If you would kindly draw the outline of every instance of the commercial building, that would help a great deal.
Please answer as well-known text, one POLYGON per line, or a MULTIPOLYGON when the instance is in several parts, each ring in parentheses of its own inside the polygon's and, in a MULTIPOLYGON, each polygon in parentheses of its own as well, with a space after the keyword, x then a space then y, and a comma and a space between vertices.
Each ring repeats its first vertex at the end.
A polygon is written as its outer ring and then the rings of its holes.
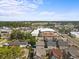
POLYGON ((32 36, 37 36, 35 37, 39 36, 44 38, 42 39, 53 39, 53 38, 58 36, 58 35, 55 30, 54 30, 50 28, 37 28, 39 29, 35 29, 32 33, 31 32, 32 36))
POLYGON ((55 30, 48 28, 38 28, 34 30, 33 30, 31 34, 33 35, 31 36, 38 36, 40 32, 54 32, 55 30))

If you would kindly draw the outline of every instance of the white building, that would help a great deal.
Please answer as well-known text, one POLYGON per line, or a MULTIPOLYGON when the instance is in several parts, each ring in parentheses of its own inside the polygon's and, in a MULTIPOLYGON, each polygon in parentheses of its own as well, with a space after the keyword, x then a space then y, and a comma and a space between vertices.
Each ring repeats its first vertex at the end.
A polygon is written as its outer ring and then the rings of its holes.
POLYGON ((47 31, 51 32, 55 32, 56 31, 50 28, 38 28, 36 29, 33 31, 32 30, 32 34, 31 32, 32 36, 38 36, 39 34, 39 32, 49 32, 47 31))
POLYGON ((70 32, 71 36, 78 38, 79 38, 79 32, 70 32))

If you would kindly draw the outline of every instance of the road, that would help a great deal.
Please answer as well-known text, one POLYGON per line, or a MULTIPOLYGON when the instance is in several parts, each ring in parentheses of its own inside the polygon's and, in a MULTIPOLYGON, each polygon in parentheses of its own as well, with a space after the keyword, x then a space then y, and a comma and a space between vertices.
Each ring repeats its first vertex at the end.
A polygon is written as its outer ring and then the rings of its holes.
POLYGON ((79 47, 79 41, 77 39, 73 38, 72 38, 66 34, 62 36, 65 36, 63 37, 67 38, 69 43, 71 43, 71 44, 76 46, 79 47))

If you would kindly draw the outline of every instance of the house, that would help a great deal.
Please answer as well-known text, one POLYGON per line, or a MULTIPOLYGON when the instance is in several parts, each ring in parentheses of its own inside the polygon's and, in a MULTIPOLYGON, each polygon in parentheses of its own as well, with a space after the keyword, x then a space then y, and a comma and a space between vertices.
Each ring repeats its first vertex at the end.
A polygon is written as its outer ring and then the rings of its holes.
POLYGON ((47 40, 46 44, 48 49, 56 48, 56 42, 53 42, 53 40, 47 40))
POLYGON ((20 27, 20 29, 21 31, 30 32, 32 31, 32 28, 30 27, 20 27))
POLYGON ((70 47, 67 49, 65 49, 65 51, 69 59, 79 59, 79 49, 75 47, 70 47))
POLYGON ((58 59, 54 56, 50 56, 52 57, 49 59, 58 59))
POLYGON ((62 59, 62 54, 61 50, 57 49, 58 48, 55 48, 51 49, 51 50, 49 54, 50 54, 50 59, 53 57, 55 59, 62 59))
POLYGON ((12 31, 12 29, 7 27, 4 27, 0 28, 0 34, 2 39, 9 39, 10 37, 10 35, 12 31))
POLYGON ((70 32, 70 34, 72 37, 79 38, 79 32, 70 32))
POLYGON ((46 52, 45 48, 41 47, 36 47, 36 56, 39 56, 41 59, 45 57, 46 56, 46 52))
POLYGON ((31 32, 32 30, 32 28, 30 27, 16 27, 18 28, 13 28, 13 30, 19 30, 23 32, 31 32))
POLYGON ((43 40, 44 39, 40 38, 39 39, 36 43, 36 48, 34 50, 36 54, 37 57, 38 55, 41 59, 45 59, 44 58, 46 54, 46 48, 45 50, 44 45, 45 45, 43 40))
POLYGON ((56 28, 61 28, 62 27, 61 23, 55 23, 54 26, 56 28))
POLYGON ((3 45, 7 46, 15 46, 26 47, 29 45, 28 42, 21 42, 17 40, 17 41, 6 43, 3 45))
POLYGON ((68 42, 66 42, 62 40, 58 40, 58 44, 60 48, 60 49, 64 49, 68 48, 68 42))
POLYGON ((38 56, 35 56, 32 58, 37 59, 42 59, 38 56))

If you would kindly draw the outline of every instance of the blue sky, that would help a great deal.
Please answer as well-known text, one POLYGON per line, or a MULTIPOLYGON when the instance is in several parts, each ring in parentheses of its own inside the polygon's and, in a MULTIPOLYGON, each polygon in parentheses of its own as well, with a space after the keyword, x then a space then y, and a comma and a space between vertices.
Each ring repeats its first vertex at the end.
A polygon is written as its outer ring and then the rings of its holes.
POLYGON ((0 0, 0 21, 79 21, 79 0, 0 0))

